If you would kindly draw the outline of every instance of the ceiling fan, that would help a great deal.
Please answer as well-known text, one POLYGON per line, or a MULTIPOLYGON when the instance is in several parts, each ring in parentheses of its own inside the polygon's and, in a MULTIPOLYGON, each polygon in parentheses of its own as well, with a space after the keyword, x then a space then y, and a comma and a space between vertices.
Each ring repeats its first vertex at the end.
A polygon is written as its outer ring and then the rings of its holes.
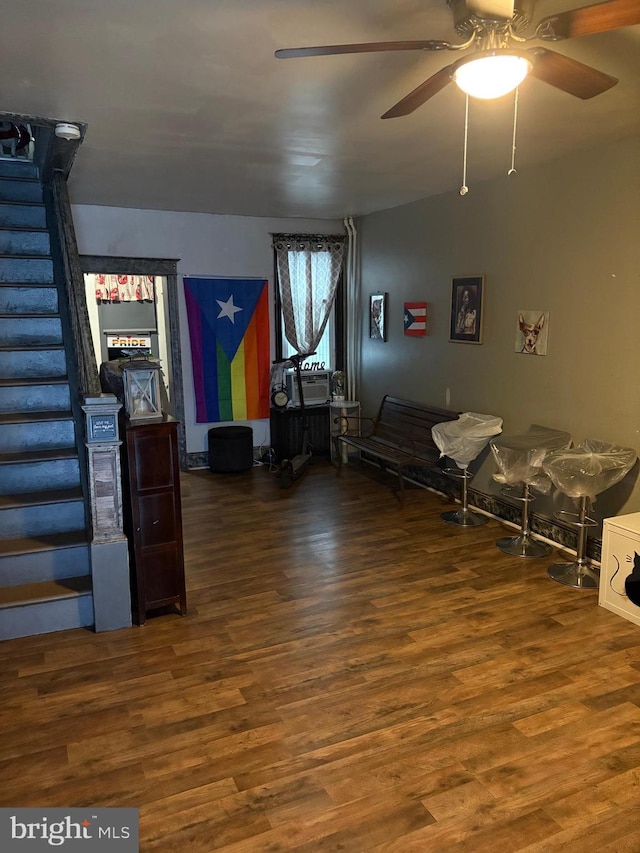
POLYGON ((381 118, 386 119, 410 114, 453 81, 468 94, 476 97, 495 98, 514 90, 528 73, 556 88, 583 99, 593 98, 616 85, 617 79, 592 67, 542 46, 523 49, 524 44, 534 40, 551 42, 598 33, 613 29, 640 24, 640 0, 610 0, 545 17, 537 25, 531 36, 520 35, 530 27, 533 0, 445 0, 453 13, 455 31, 466 40, 459 44, 438 40, 414 40, 292 48, 277 50, 275 56, 282 59, 342 54, 412 50, 435 51, 465 51, 472 47, 472 52, 438 71, 388 110, 381 118), (487 85, 493 84, 493 88, 480 89, 484 77, 491 77, 487 85))

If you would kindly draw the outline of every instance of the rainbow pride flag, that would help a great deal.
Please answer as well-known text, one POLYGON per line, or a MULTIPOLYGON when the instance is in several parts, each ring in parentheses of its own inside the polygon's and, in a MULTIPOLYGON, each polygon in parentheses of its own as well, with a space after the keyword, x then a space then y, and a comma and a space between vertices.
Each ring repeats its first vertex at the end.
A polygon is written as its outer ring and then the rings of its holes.
POLYGON ((184 285, 190 338, 196 405, 196 422, 206 423, 269 418, 270 352, 268 290, 267 281, 262 279, 236 279, 184 277, 184 285))

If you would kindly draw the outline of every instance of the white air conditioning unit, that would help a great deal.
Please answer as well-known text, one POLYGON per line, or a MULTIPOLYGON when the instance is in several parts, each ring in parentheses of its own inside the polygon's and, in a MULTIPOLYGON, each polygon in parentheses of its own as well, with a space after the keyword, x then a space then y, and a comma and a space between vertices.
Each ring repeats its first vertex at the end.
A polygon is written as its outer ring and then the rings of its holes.
MULTIPOLYGON (((305 406, 324 405, 330 401, 331 393, 330 387, 331 373, 327 371, 301 371, 301 379, 304 402, 305 406)), ((285 376, 286 389, 292 406, 300 406, 300 396, 295 371, 286 371, 285 376)))

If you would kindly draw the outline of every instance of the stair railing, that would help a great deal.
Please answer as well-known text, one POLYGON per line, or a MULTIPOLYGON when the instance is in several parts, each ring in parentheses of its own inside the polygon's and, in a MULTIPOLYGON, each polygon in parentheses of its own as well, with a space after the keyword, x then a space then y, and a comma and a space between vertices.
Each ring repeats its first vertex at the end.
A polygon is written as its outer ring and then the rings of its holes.
POLYGON ((49 230, 57 238, 54 242, 57 246, 63 277, 70 329, 70 349, 72 350, 80 398, 98 395, 101 389, 91 333, 90 323, 86 300, 84 277, 81 269, 66 180, 62 173, 54 172, 51 180, 45 187, 45 193, 48 198, 49 230))

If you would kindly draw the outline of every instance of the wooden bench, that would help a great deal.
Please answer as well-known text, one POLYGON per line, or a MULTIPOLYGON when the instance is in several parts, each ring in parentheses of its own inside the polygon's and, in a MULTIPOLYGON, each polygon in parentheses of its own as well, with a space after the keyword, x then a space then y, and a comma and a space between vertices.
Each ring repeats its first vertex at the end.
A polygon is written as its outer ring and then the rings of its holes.
POLYGON ((378 460, 381 468, 388 466, 395 470, 399 481, 399 501, 404 506, 404 481, 405 469, 411 467, 435 467, 440 457, 440 452, 433 441, 431 429, 434 424, 457 419, 460 413, 424 404, 408 401, 384 395, 376 418, 335 417, 334 423, 340 425, 340 432, 333 436, 339 475, 342 467, 342 445, 352 447, 378 460), (348 430, 354 426, 354 421, 358 423, 360 435, 349 435, 348 430))

